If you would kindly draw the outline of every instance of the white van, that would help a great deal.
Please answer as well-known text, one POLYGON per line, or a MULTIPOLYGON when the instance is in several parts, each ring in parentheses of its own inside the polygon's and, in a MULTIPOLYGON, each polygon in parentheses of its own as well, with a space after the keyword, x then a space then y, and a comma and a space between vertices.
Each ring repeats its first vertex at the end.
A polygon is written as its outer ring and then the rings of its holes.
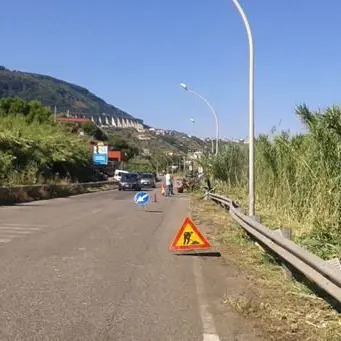
POLYGON ((114 173, 114 181, 119 182, 121 179, 122 174, 130 173, 128 171, 116 169, 114 173))

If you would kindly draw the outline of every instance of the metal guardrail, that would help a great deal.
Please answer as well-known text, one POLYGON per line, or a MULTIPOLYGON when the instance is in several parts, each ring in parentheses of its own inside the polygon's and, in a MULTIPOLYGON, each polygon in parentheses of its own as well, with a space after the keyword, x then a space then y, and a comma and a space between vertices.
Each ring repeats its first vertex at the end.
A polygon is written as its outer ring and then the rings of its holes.
POLYGON ((247 232, 286 262, 338 301, 341 302, 341 278, 340 263, 338 259, 337 266, 331 264, 336 260, 326 261, 280 235, 278 231, 274 231, 259 223, 253 218, 244 214, 239 206, 234 201, 227 197, 209 192, 206 197, 219 204, 228 210, 233 219, 241 225, 247 232))
POLYGON ((39 197, 41 193, 46 193, 50 194, 50 197, 54 197, 55 194, 60 193, 64 190, 65 191, 79 190, 100 187, 107 185, 112 185, 113 189, 117 188, 117 184, 112 181, 101 181, 97 182, 78 183, 62 184, 41 184, 20 186, 6 187, 0 187, 0 202, 8 202, 20 200, 20 196, 25 195, 34 199, 39 197))

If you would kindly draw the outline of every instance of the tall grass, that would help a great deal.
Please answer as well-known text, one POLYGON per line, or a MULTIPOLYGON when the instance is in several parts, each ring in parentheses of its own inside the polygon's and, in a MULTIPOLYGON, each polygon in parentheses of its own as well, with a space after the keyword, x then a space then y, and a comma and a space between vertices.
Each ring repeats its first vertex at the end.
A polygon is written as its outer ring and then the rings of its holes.
MULTIPOLYGON (((340 255, 341 251, 341 107, 328 108, 322 112, 313 112, 304 105, 296 108, 296 113, 307 129, 307 133, 290 136, 286 131, 273 136, 265 135, 259 136, 256 140, 256 165, 255 169, 257 210, 261 210, 277 218, 280 224, 290 224, 295 227, 296 239, 325 258, 340 255)), ((247 198, 248 172, 248 159, 247 150, 248 146, 235 144, 227 147, 220 156, 208 163, 207 167, 216 180, 223 182, 228 191, 240 194, 241 198, 247 198)))

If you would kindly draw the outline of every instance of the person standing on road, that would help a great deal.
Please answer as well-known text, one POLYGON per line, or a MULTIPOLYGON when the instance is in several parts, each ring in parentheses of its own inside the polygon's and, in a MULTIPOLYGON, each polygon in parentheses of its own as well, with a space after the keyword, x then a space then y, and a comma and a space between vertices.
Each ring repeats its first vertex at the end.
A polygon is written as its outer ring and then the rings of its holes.
POLYGON ((170 188, 170 194, 173 195, 174 195, 173 187, 174 179, 173 175, 171 175, 170 188))
POLYGON ((171 193, 171 183, 172 183, 170 174, 168 172, 165 176, 166 193, 166 197, 169 197, 171 193))

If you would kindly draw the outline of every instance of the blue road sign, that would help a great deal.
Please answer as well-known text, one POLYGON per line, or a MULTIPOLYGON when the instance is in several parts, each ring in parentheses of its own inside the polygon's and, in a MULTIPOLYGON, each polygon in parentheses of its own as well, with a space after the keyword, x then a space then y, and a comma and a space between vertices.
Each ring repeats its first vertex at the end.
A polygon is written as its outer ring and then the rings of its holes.
POLYGON ((99 144, 93 147, 93 163, 96 165, 107 165, 108 163, 108 146, 99 144))
POLYGON ((148 193, 144 192, 138 192, 134 197, 134 201, 136 205, 143 206, 148 205, 150 203, 151 199, 150 195, 148 193))

